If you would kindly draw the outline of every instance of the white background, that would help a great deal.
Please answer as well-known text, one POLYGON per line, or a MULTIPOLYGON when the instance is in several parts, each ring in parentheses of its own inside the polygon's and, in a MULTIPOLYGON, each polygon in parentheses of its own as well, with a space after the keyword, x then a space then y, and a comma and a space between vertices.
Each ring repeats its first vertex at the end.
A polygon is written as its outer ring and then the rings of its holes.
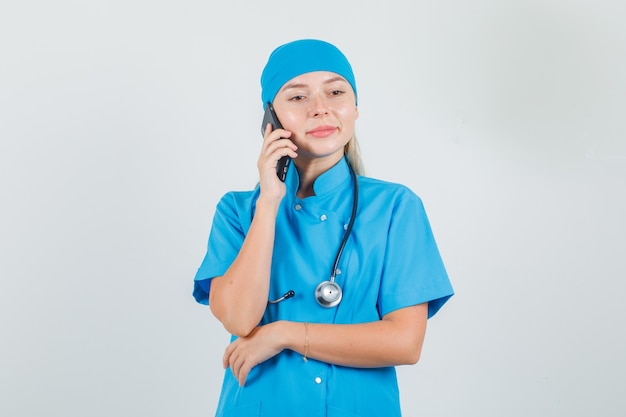
POLYGON ((304 37, 322 38, 338 45, 353 63, 359 90, 360 117, 357 127, 368 175, 409 185, 423 199, 457 294, 430 323, 421 361, 417 366, 398 368, 405 416, 623 416, 626 412, 624 389, 625 360, 626 200, 626 49, 625 2, 615 0, 543 1, 277 1, 24 1, 2 2, 0 18, 0 415, 10 417, 57 416, 213 416, 222 376, 221 355, 229 337, 205 307, 195 304, 191 296, 193 276, 203 257, 215 204, 226 190, 254 187, 262 116, 259 77, 269 53, 278 44, 304 37))

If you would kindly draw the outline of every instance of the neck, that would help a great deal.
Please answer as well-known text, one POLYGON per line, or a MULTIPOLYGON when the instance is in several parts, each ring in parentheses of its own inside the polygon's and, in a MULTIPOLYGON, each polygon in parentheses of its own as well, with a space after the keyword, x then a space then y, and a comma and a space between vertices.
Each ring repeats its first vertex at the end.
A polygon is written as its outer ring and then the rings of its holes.
POLYGON ((342 154, 339 159, 327 160, 315 159, 309 160, 301 159, 303 160, 295 159, 294 163, 298 171, 299 179, 299 186, 296 194, 299 198, 303 198, 315 195, 313 186, 318 177, 338 163, 343 156, 342 154))

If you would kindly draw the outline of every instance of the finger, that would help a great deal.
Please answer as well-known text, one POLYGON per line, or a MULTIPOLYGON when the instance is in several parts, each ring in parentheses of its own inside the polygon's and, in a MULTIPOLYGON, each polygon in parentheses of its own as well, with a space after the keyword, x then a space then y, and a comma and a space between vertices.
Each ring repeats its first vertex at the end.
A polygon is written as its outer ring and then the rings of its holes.
POLYGON ((298 148, 296 144, 289 139, 280 139, 274 142, 273 142, 266 147, 263 152, 263 156, 267 158, 275 157, 277 152, 279 156, 294 155, 298 148))
POLYGON ((239 384, 242 388, 244 386, 247 379, 247 377, 251 369, 250 367, 246 366, 242 366, 242 367, 239 372, 239 377, 237 378, 239 382, 239 384))
POLYGON ((263 136, 265 138, 267 138, 268 134, 272 132, 274 130, 272 124, 268 122, 265 127, 265 128, 263 136))
POLYGON ((292 142, 288 139, 282 139, 277 141, 270 144, 261 151, 260 158, 261 160, 266 159, 274 159, 274 158, 294 153, 297 151, 298 147, 292 142))
POLYGON ((236 380, 240 382, 240 386, 241 384, 240 379, 241 369, 244 364, 244 360, 240 357, 233 358, 231 362, 231 366, 230 368, 232 373, 236 380))
POLYGON ((264 144, 266 145, 278 140, 283 139, 290 138, 292 134, 293 133, 284 129, 277 129, 272 131, 270 130, 266 130, 266 134, 264 137, 264 144))
POLYGON ((231 357, 233 352, 235 348, 234 342, 230 344, 229 344, 225 350, 223 357, 223 368, 225 369, 229 367, 231 363, 231 357))
POLYGON ((251 358, 244 355, 241 355, 232 361, 231 371, 239 383, 240 386, 244 386, 246 380, 249 373, 254 366, 254 362, 251 358))

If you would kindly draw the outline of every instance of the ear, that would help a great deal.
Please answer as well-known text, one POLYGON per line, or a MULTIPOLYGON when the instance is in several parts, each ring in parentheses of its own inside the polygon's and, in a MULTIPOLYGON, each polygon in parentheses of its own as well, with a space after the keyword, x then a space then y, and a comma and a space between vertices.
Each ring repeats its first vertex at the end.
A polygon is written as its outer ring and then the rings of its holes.
POLYGON ((355 120, 358 119, 359 115, 358 106, 355 106, 355 120))

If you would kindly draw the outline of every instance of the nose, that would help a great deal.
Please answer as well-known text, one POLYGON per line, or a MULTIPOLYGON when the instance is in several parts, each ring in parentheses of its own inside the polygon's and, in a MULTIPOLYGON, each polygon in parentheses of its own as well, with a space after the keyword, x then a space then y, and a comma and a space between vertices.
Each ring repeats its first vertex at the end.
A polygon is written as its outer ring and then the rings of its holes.
POLYGON ((310 98, 310 106, 309 113, 310 117, 322 117, 328 114, 329 110, 328 105, 324 99, 316 95, 310 98))

